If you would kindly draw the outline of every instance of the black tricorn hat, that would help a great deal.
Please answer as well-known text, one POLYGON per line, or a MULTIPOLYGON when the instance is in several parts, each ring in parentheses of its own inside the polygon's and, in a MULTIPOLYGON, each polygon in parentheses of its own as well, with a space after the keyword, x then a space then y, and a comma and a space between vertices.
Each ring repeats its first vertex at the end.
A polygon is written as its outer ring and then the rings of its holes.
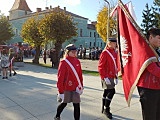
POLYGON ((77 49, 74 44, 70 44, 66 46, 65 49, 66 50, 70 50, 68 51, 73 50, 77 50, 77 49))
POLYGON ((117 39, 115 38, 109 38, 108 41, 113 42, 117 42, 117 39))

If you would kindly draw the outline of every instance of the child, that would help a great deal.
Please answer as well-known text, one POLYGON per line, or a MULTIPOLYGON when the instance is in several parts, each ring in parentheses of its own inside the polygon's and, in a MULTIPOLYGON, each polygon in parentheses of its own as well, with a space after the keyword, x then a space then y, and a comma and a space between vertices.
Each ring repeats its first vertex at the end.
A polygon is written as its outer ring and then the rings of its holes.
POLYGON ((13 48, 10 48, 9 51, 9 60, 10 64, 9 69, 10 73, 9 76, 12 76, 12 70, 14 72, 13 75, 13 76, 17 74, 13 66, 15 57, 15 53, 13 48))
POLYGON ((8 71, 9 61, 7 55, 5 54, 5 50, 3 50, 1 56, 1 61, 2 75, 3 75, 2 79, 8 79, 7 72, 8 72, 7 69, 8 71))

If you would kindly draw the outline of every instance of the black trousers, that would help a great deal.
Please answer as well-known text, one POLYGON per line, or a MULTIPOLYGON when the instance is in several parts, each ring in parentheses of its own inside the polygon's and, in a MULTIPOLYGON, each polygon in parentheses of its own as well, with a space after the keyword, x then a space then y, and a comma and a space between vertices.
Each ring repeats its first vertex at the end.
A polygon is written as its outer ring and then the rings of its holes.
POLYGON ((143 120, 160 120, 160 90, 156 90, 144 88, 138 87, 138 91, 140 96, 140 100, 142 111, 143 120))
POLYGON ((115 88, 111 89, 104 89, 103 98, 107 98, 106 97, 111 100, 112 100, 113 97, 115 93, 115 88))
MULTIPOLYGON (((73 103, 74 109, 74 119, 76 120, 80 120, 80 103, 73 103)), ((67 105, 67 103, 62 103, 58 106, 57 111, 56 117, 60 117, 61 114, 64 109, 67 105)))

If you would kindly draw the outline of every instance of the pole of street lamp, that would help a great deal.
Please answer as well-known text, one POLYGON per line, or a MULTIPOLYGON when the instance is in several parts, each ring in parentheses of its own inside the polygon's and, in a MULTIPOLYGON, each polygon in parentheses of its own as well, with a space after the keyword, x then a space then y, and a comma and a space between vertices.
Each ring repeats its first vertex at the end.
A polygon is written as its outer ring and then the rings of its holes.
POLYGON ((110 4, 107 0, 103 0, 108 4, 108 13, 106 14, 108 14, 107 27, 107 38, 106 43, 109 38, 109 31, 110 27, 109 24, 110 12, 110 4))

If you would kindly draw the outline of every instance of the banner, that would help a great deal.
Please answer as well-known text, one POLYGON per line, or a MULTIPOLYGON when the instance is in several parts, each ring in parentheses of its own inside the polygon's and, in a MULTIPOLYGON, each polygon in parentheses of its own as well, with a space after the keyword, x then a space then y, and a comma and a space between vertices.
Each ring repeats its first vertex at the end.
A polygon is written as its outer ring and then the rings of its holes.
POLYGON ((118 7, 117 6, 118 19, 119 39, 119 55, 120 57, 122 74, 123 86, 125 97, 129 107, 132 94, 141 75, 145 69, 150 63, 158 61, 155 54, 149 45, 146 41, 147 41, 142 34, 141 34, 133 20, 133 19, 128 11, 120 0, 119 0, 118 7))

